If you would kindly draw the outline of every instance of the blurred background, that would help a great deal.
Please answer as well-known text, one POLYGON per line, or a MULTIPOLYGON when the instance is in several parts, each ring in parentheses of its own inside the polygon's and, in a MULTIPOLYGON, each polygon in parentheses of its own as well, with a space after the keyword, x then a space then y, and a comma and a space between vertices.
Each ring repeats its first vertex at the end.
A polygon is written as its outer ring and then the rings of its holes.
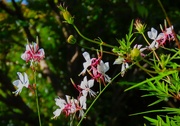
MULTIPOLYGON (((34 94, 29 89, 24 89, 20 95, 16 96, 12 93, 15 89, 12 82, 17 79, 17 72, 26 72, 29 76, 30 83, 33 84, 33 78, 32 71, 27 63, 21 59, 21 55, 25 50, 25 46, 28 42, 35 42, 37 36, 39 39, 40 48, 44 48, 45 52, 45 60, 41 61, 37 72, 37 82, 41 116, 43 126, 65 126, 69 125, 69 118, 62 115, 55 120, 52 120, 53 114, 57 107, 54 99, 59 96, 63 97, 67 94, 76 98, 78 92, 69 81, 71 77, 77 85, 83 79, 77 75, 82 71, 84 59, 81 54, 86 50, 95 57, 97 52, 91 49, 96 48, 100 48, 96 45, 88 42, 79 37, 71 25, 64 23, 62 16, 57 6, 64 3, 70 13, 74 16, 75 24, 84 35, 95 40, 99 37, 106 43, 119 46, 116 39, 125 37, 132 19, 140 19, 147 24, 147 31, 152 27, 160 30, 159 25, 164 23, 165 16, 159 5, 157 0, 71 0, 0 0, 0 126, 38 126, 38 121, 35 98, 34 94), (73 45, 67 43, 67 37, 72 34, 76 37, 77 43, 73 45)), ((163 106, 169 106, 166 102, 150 107, 146 107, 156 99, 156 97, 141 98, 146 92, 136 89, 126 92, 123 91, 132 84, 127 82, 139 82, 145 78, 146 74, 136 68, 128 71, 124 77, 119 76, 108 88, 98 100, 87 115, 87 118, 83 121, 82 126, 142 126, 149 123, 142 116, 156 117, 156 113, 133 116, 129 116, 129 114, 155 109, 159 109, 163 106)), ((180 1, 175 1, 167 0, 162 2, 173 25, 176 33, 179 33, 180 25, 180 1)), ((104 53, 102 61, 110 63, 110 69, 107 74, 112 78, 121 70, 121 66, 117 65, 112 65, 116 57, 104 53)), ((142 37, 137 37, 136 42, 143 43, 142 37)), ((93 98, 88 99, 88 105, 92 102, 93 98)), ((103 50, 111 51, 108 47, 103 50)), ((95 85, 93 90, 98 91, 95 85)))

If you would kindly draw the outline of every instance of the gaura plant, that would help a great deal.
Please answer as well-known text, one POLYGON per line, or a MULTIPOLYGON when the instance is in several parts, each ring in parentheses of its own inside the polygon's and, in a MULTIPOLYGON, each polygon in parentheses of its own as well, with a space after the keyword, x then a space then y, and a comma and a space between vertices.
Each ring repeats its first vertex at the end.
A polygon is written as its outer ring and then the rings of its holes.
MULTIPOLYGON (((67 9, 62 9, 64 8, 61 4, 59 7, 63 14, 65 20, 68 24, 72 25, 80 36, 88 42, 91 42, 99 45, 100 49, 97 49, 98 55, 98 59, 91 59, 88 52, 84 52, 83 55, 86 61, 83 64, 84 68, 80 74, 80 75, 84 75, 85 71, 92 77, 89 81, 95 81, 99 83, 99 93, 96 93, 90 89, 94 84, 89 85, 87 84, 82 87, 78 86, 72 81, 75 88, 80 92, 80 96, 84 94, 80 91, 84 90, 85 94, 89 91, 89 94, 95 98, 93 102, 85 112, 79 121, 78 125, 80 125, 82 121, 92 106, 100 96, 106 89, 114 80, 117 76, 121 75, 123 77, 129 69, 133 69, 133 65, 138 67, 149 75, 149 78, 141 82, 137 83, 130 87, 125 90, 126 91, 130 90, 134 88, 138 88, 141 90, 146 90, 148 93, 143 97, 150 96, 155 96, 159 99, 148 106, 150 106, 158 103, 162 101, 168 101, 169 97, 178 100, 179 100, 179 91, 180 87, 178 83, 179 81, 179 64, 175 61, 180 58, 180 53, 179 48, 166 48, 166 44, 175 42, 177 38, 174 32, 174 27, 169 23, 168 27, 165 19, 164 23, 164 27, 160 24, 161 31, 159 32, 153 27, 150 29, 146 29, 147 24, 143 24, 139 19, 131 22, 128 35, 127 33, 124 39, 117 39, 119 46, 115 45, 111 45, 102 41, 101 39, 94 40, 90 39, 82 34, 75 24, 74 21, 70 21, 72 18, 71 14, 70 14, 67 9), (103 53, 107 53, 112 55, 116 55, 117 57, 114 61, 113 65, 121 65, 121 69, 119 73, 114 77, 110 77, 104 73, 109 69, 109 62, 105 63, 101 61, 103 53), (144 39, 146 45, 136 43, 136 39, 135 35, 140 34, 144 39), (109 47, 111 50, 111 52, 103 50, 103 46, 109 47), (148 66, 146 67, 142 66, 140 62, 144 62, 148 66), (101 89, 101 83, 105 83, 103 89, 101 89), (163 54, 162 50, 167 52, 163 54), (135 33, 132 29, 136 29, 135 33), (70 18, 65 18, 68 16, 70 18), (148 30, 148 32, 144 31, 148 30)), ((164 122, 163 116, 157 115, 157 119, 153 119, 149 117, 143 117, 153 123, 151 125, 159 125, 157 126, 165 125, 169 126, 174 125, 180 125, 180 122, 178 121, 179 117, 178 109, 170 108, 162 108, 162 110, 155 110, 133 114, 131 115, 141 114, 151 112, 156 112, 165 111, 171 113, 175 113, 175 117, 167 114, 164 122)), ((85 77, 86 81, 87 79, 86 75, 85 77)))
MULTIPOLYGON (((135 83, 125 90, 126 91, 132 90, 133 88, 137 88, 141 90, 145 90, 148 94, 143 95, 143 97, 154 96, 158 99, 149 105, 150 106, 157 104, 162 101, 172 102, 168 99, 180 100, 180 83, 179 74, 180 66, 177 61, 180 59, 180 54, 178 40, 179 36, 175 34, 173 26, 169 22, 168 18, 164 21, 164 28, 161 24, 160 27, 161 31, 157 31, 155 27, 150 28, 152 29, 147 29, 147 24, 142 23, 139 19, 131 22, 130 25, 128 34, 126 34, 125 38, 117 39, 117 45, 112 45, 103 41, 100 38, 96 39, 91 39, 83 35, 75 24, 75 19, 67 9, 60 4, 59 8, 62 13, 64 19, 66 23, 73 26, 73 27, 82 38, 88 42, 99 45, 99 49, 94 49, 97 53, 96 57, 91 58, 91 55, 86 51, 82 53, 84 60, 82 64, 83 68, 79 75, 79 76, 83 76, 83 80, 79 83, 74 82, 71 77, 70 80, 75 89, 78 93, 78 96, 74 97, 75 96, 65 95, 65 99, 60 97, 59 96, 55 98, 55 104, 57 108, 52 114, 52 119, 58 119, 59 116, 63 114, 67 117, 70 117, 70 125, 72 126, 74 124, 74 120, 77 115, 79 120, 77 126, 79 126, 86 117, 88 113, 92 107, 99 98, 106 90, 115 80, 118 76, 124 77, 129 69, 133 69, 135 66, 145 72, 149 76, 146 79, 138 83, 135 83), (110 68, 109 62, 103 62, 103 56, 104 52, 110 55, 116 56, 113 62, 113 65, 121 65, 121 69, 117 75, 113 76, 108 75, 107 73, 110 68), (141 35, 145 43, 146 44, 139 43, 135 40, 137 35, 141 35), (172 48, 167 48, 166 45, 173 42, 177 45, 172 48), (87 102, 88 98, 94 98, 90 106, 87 102), (99 85, 98 91, 93 90, 93 86, 97 84, 99 85), (104 50, 104 47, 111 49, 109 50, 104 50), (146 63, 146 66, 141 65, 146 63), (166 21, 166 20, 168 21, 168 27, 166 21)), ((18 76, 18 80, 13 81, 13 85, 18 89, 13 93, 16 95, 20 94, 24 87, 31 89, 31 91, 35 92, 36 101, 39 124, 41 126, 41 120, 39 108, 37 87, 36 84, 36 71, 39 62, 45 58, 45 54, 44 49, 39 49, 38 41, 37 39, 37 43, 27 43, 26 47, 26 51, 20 57, 27 62, 30 62, 30 67, 32 70, 33 76, 33 84, 30 84, 28 76, 26 73, 17 72, 18 76)), ((180 112, 179 108, 175 108, 171 106, 170 107, 166 107, 159 110, 154 110, 132 114, 133 115, 148 113, 153 112, 168 112, 168 114, 164 116, 158 115, 156 119, 151 118, 145 116, 144 118, 151 122, 152 125, 161 126, 176 126, 180 125, 180 112)), ((70 35, 67 41, 68 43, 73 44, 78 43, 73 35, 70 35)))

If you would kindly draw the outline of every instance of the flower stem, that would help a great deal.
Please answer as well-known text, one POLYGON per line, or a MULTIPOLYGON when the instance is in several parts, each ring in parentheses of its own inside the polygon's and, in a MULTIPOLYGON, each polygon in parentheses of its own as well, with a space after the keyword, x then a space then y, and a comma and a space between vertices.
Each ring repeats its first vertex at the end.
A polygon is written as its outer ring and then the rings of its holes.
POLYGON ((152 77, 154 77, 150 74, 157 74, 157 72, 149 70, 143 67, 137 62, 138 63, 135 63, 138 67, 144 71, 149 75, 152 77))
POLYGON ((142 34, 143 38, 144 38, 148 45, 150 45, 149 41, 147 39, 144 34, 143 32, 142 34))
POLYGON ((91 108, 95 103, 100 96, 106 89, 114 80, 116 78, 121 74, 121 72, 117 74, 111 81, 111 82, 108 83, 102 90, 101 92, 100 90, 100 92, 97 96, 93 101, 86 111, 81 119, 77 125, 77 126, 81 126, 80 125, 84 118, 87 114, 91 108))
POLYGON ((34 80, 35 86, 35 90, 36 104, 38 114, 39 126, 41 126, 41 122, 40 111, 39 106, 38 95, 37 91, 36 78, 36 71, 34 71, 34 80))
MULTIPOLYGON (((152 50, 154 55, 155 55, 156 59, 160 62, 160 60, 158 56, 155 51, 156 50, 152 50)), ((150 44, 146 38, 143 32, 142 35, 145 40, 148 44, 149 46, 150 44)))
POLYGON ((76 26, 77 25, 72 24, 75 29, 80 36, 84 39, 88 41, 96 44, 101 45, 112 48, 113 48, 115 47, 104 42, 101 42, 90 39, 84 36, 79 30, 76 26))

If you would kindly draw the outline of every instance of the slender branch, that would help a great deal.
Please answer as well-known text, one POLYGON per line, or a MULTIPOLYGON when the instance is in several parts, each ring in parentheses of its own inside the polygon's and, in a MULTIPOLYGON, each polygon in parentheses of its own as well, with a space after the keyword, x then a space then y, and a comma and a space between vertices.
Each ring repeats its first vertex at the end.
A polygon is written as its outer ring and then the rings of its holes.
MULTIPOLYGON (((153 53, 158 61, 160 62, 160 60, 154 49, 153 50, 152 49, 153 53)), ((146 38, 143 32, 142 35, 145 40, 148 44, 149 46, 150 44, 146 38)))
POLYGON ((84 36, 74 24, 72 24, 75 29, 80 36, 84 39, 88 41, 96 44, 101 45, 112 48, 113 48, 115 47, 104 42, 101 42, 90 39, 84 36))
MULTIPOLYGON (((36 104, 38 115, 39 122, 39 126, 41 126, 41 119, 39 106, 38 95, 37 91, 37 87, 35 87, 35 94, 36 100, 36 104)), ((36 71, 34 71, 34 84, 37 85, 36 82, 36 71)))

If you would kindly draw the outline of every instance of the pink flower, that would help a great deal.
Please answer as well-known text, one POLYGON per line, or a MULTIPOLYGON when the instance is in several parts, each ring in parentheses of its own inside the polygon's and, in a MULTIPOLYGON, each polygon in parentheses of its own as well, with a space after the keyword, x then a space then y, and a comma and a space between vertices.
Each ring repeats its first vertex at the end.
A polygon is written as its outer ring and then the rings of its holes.
POLYGON ((110 82, 110 78, 109 76, 105 74, 109 69, 109 64, 108 62, 104 63, 101 59, 102 57, 98 55, 98 58, 92 58, 91 60, 89 53, 85 52, 84 51, 83 55, 86 61, 86 62, 83 63, 84 70, 83 68, 83 71, 79 74, 82 74, 86 72, 88 69, 88 71, 93 78, 94 80, 95 78, 98 82, 101 81, 104 83, 106 82, 110 82))
POLYGON ((57 109, 53 112, 54 116, 53 118, 57 118, 62 112, 65 113, 66 116, 70 116, 68 115, 75 113, 78 109, 77 110, 78 102, 77 100, 72 98, 71 100, 70 96, 66 95, 66 102, 64 99, 58 98, 55 99, 56 105, 60 108, 57 109))
POLYGON ((168 40, 170 42, 171 40, 175 40, 175 38, 172 29, 173 31, 173 26, 172 26, 168 28, 167 29, 165 25, 165 29, 164 31, 161 25, 162 34, 161 32, 158 36, 158 33, 156 29, 152 28, 150 29, 152 30, 147 32, 149 38, 153 40, 153 41, 149 46, 148 48, 152 50, 153 49, 155 49, 159 47, 160 46, 164 46, 168 40))
POLYGON ((173 30, 172 32, 173 28, 173 26, 172 26, 168 28, 166 28, 166 26, 164 31, 161 27, 162 33, 160 33, 158 39, 156 40, 159 44, 160 45, 165 45, 166 41, 170 41, 169 42, 172 40, 175 40, 175 38, 173 34, 173 30))
POLYGON ((45 56, 45 54, 44 49, 39 49, 39 48, 38 44, 34 43, 30 44, 27 44, 26 47, 26 52, 25 50, 24 54, 21 55, 21 58, 27 62, 31 61, 31 63, 34 62, 38 62, 44 58, 45 56))
POLYGON ((83 55, 84 59, 85 57, 86 62, 83 63, 84 70, 83 68, 83 70, 80 74, 80 75, 85 73, 89 66, 90 67, 91 65, 91 69, 90 69, 91 71, 92 67, 97 67, 98 62, 99 64, 100 58, 96 59, 97 58, 92 58, 91 60, 89 53, 88 52, 84 52, 83 55))
POLYGON ((93 73, 94 77, 94 78, 99 79, 104 83, 106 82, 110 82, 111 80, 111 78, 106 74, 105 74, 109 69, 109 63, 107 62, 105 63, 101 60, 99 64, 97 66, 97 72, 95 69, 93 73))

